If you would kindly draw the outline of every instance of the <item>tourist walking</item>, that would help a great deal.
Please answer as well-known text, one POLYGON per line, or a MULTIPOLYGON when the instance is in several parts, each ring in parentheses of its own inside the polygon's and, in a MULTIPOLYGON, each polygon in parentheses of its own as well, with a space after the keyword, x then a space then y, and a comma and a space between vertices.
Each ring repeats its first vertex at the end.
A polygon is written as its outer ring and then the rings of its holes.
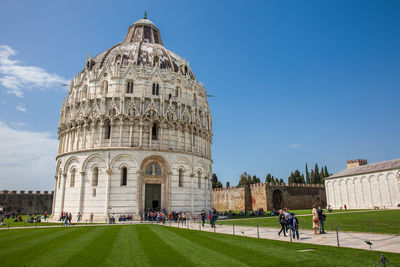
POLYGON ((314 235, 316 235, 319 233, 317 232, 320 225, 319 226, 319 222, 318 213, 315 205, 313 205, 312 213, 313 217, 312 219, 313 221, 313 225, 314 235))
POLYGON ((202 209, 201 215, 202 227, 204 227, 206 216, 206 212, 203 210, 202 209))
POLYGON ((285 231, 288 232, 289 230, 289 220, 290 214, 288 210, 288 208, 284 208, 283 211, 285 222, 285 231))
POLYGON ((186 216, 185 212, 182 212, 181 217, 182 222, 182 226, 185 225, 186 227, 186 216))
POLYGON ((285 217, 283 213, 283 210, 279 210, 279 212, 278 221, 281 226, 281 228, 279 232, 278 233, 279 237, 282 232, 282 230, 285 237, 286 237, 285 221, 285 217))
POLYGON ((324 227, 324 223, 326 216, 323 212, 324 212, 322 208, 321 210, 321 207, 318 207, 317 214, 318 212, 319 225, 320 223, 319 232, 321 234, 325 234, 324 227))
POLYGON ((299 233, 298 231, 299 223, 297 218, 293 212, 291 212, 290 215, 289 222, 289 226, 292 232, 293 238, 294 240, 297 236, 297 240, 299 240, 299 233))

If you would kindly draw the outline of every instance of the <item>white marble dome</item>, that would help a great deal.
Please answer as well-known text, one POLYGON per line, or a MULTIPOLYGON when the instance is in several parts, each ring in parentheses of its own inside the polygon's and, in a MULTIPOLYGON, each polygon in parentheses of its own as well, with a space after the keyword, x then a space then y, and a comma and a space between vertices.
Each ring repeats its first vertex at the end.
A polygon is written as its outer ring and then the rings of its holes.
POLYGON ((197 217, 202 209, 210 209, 212 197, 211 181, 212 165, 211 153, 212 131, 212 121, 205 88, 196 79, 187 61, 165 48, 161 40, 160 32, 153 22, 145 18, 134 23, 129 29, 123 42, 116 45, 94 57, 89 56, 86 61, 85 68, 73 78, 67 98, 63 104, 60 116, 58 149, 52 219, 57 220, 63 211, 71 213, 76 221, 78 212, 83 216, 83 220, 89 219, 92 213, 95 221, 104 221, 111 213, 117 216, 130 215, 139 220, 146 208, 159 208, 171 211, 184 211, 197 217))

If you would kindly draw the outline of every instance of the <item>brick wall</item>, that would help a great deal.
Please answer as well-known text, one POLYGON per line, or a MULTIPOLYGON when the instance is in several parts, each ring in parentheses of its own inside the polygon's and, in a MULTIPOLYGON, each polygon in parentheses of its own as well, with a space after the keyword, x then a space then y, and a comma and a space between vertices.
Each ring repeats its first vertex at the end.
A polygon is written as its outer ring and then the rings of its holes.
POLYGON ((326 205, 326 199, 325 190, 322 185, 294 184, 285 184, 262 183, 244 187, 236 187, 217 189, 213 189, 213 207, 218 211, 232 210, 235 211, 245 211, 256 210, 260 208, 267 210, 277 209, 286 207, 290 209, 310 209, 314 205, 325 207, 326 205))
POLYGON ((10 191, 4 190, 0 192, 0 205, 3 209, 3 211, 10 212, 14 212, 20 214, 42 214, 46 211, 50 214, 52 210, 53 192, 49 193, 48 191, 41 192, 37 190, 34 194, 33 191, 20 191, 18 194, 17 191, 10 191))

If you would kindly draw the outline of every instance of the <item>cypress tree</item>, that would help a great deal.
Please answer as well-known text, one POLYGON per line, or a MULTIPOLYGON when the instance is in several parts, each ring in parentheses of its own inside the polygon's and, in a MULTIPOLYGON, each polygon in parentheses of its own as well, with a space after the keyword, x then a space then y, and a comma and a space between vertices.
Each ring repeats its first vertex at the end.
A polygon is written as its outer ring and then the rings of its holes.
POLYGON ((306 162, 306 180, 307 184, 310 184, 311 180, 310 182, 310 175, 308 171, 308 167, 306 162))
POLYGON ((320 183, 319 169, 317 163, 315 165, 314 173, 315 177, 314 181, 316 181, 313 183, 317 184, 320 183))
POLYGON ((324 167, 325 177, 329 177, 329 174, 327 170, 327 166, 324 167))

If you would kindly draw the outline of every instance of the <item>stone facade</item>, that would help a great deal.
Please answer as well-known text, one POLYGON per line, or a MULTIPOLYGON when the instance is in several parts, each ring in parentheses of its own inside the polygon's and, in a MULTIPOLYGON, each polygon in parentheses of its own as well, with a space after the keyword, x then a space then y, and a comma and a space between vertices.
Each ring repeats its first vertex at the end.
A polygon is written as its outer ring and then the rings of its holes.
POLYGON ((178 211, 183 210, 191 214, 200 213, 202 209, 211 209, 211 185, 212 163, 211 157, 212 125, 211 112, 208 105, 206 89, 196 79, 187 62, 172 52, 164 48, 158 28, 149 20, 145 18, 133 24, 129 29, 124 41, 94 57, 88 56, 85 69, 73 78, 67 98, 63 104, 60 116, 59 141, 55 182, 55 191, 53 215, 54 220, 63 212, 70 212, 75 216, 79 212, 83 215, 83 219, 88 218, 93 212, 95 220, 104 220, 112 212, 117 216, 133 214, 138 220, 148 206, 178 211))
POLYGON ((348 168, 340 172, 325 179, 325 185, 328 204, 337 209, 345 205, 349 208, 354 209, 384 208, 394 208, 400 206, 400 159, 368 164, 364 160, 356 160, 347 162, 348 168), (358 161, 362 164, 357 164, 358 161))
POLYGON ((20 191, 18 194, 17 191, 10 191, 4 190, 0 192, 0 207, 2 207, 3 211, 8 212, 22 214, 42 214, 46 211, 50 212, 52 209, 53 196, 53 192, 44 191, 43 193, 39 191, 34 192, 32 191, 20 191))
POLYGON ((286 207, 290 209, 308 209, 315 205, 325 207, 327 202, 326 201, 325 188, 321 185, 295 184, 285 184, 262 183, 249 186, 241 187, 233 187, 213 190, 213 207, 220 211, 230 210, 237 211, 247 211, 256 210, 260 208, 267 210, 278 209, 286 207))

